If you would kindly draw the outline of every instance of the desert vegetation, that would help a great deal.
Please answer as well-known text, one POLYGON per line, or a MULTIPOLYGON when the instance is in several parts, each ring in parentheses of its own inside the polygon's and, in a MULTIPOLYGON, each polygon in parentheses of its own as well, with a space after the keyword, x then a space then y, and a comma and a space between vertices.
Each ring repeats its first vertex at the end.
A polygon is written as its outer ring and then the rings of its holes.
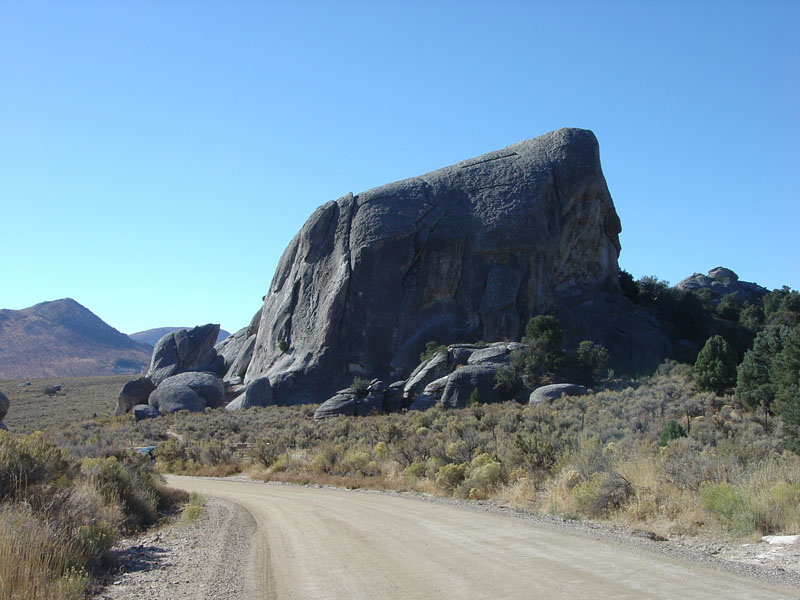
POLYGON ((432 409, 427 411, 313 421, 314 406, 254 408, 238 412, 180 413, 137 423, 128 416, 84 422, 44 432, 51 442, 75 455, 90 458, 110 454, 119 443, 156 444, 156 468, 169 472, 223 476, 243 471, 265 480, 416 491, 465 499, 501 501, 528 510, 569 518, 603 519, 650 531, 657 535, 717 533, 744 536, 800 531, 800 457, 786 448, 786 431, 781 417, 773 416, 765 430, 762 414, 733 396, 698 390, 692 366, 668 361, 654 375, 633 380, 613 378, 592 394, 530 405, 511 401, 494 404, 476 404, 461 410, 432 409))
MULTIPOLYGON (((652 536, 691 535, 755 536, 800 532, 800 393, 800 301, 795 290, 775 290, 756 306, 670 288, 655 278, 643 278, 628 293, 666 320, 676 345, 689 334, 696 350, 683 342, 684 362, 665 361, 654 374, 622 378, 604 369, 607 354, 589 341, 564 351, 558 321, 545 315, 532 319, 525 332, 525 346, 498 377, 497 388, 506 401, 451 410, 438 406, 426 411, 313 420, 316 405, 182 412, 137 422, 130 416, 109 416, 121 382, 103 377, 80 389, 78 381, 60 380, 63 389, 49 398, 44 390, 56 382, 42 379, 19 389, 15 381, 0 384, 13 400, 8 423, 36 434, 0 433, 0 519, 4 535, 0 543, 0 584, 29 590, 23 598, 71 598, 83 594, 116 535, 149 526, 181 498, 162 487, 157 471, 222 476, 243 472, 263 480, 411 491, 479 501, 495 501, 562 518, 603 520, 650 532, 652 536), (518 401, 521 389, 565 378, 593 386, 586 395, 530 404, 518 401), (155 444, 154 465, 130 448, 155 444), (58 419, 36 403, 58 407, 58 419), (91 401, 79 406, 82 388, 91 401), (16 544, 24 536, 31 544, 16 544)), ((190 522, 202 514, 202 498, 193 498, 183 517, 190 522)), ((355 380, 353 390, 365 388, 367 380, 355 380)))
POLYGON ((88 420, 97 417, 106 417, 113 414, 115 406, 115 399, 124 383, 130 379, 130 375, 116 375, 112 376, 47 378, 27 380, 23 379, 0 380, 0 391, 10 399, 12 407, 5 420, 10 430, 19 433, 30 433, 50 426, 57 427, 67 422, 88 420), (60 390, 51 389, 60 386, 60 390))
POLYGON ((133 451, 119 451, 92 458, 80 459, 40 434, 17 436, 0 430, 0 587, 0 598, 42 599, 81 598, 89 590, 93 575, 100 573, 108 557, 106 552, 120 535, 140 530, 152 524, 184 498, 184 493, 166 488, 148 459, 133 451))

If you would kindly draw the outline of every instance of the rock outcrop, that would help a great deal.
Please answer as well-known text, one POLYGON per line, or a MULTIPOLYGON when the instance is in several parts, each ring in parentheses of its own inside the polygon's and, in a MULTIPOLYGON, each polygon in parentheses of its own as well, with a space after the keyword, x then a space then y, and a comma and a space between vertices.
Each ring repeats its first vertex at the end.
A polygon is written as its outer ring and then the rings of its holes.
POLYGON ((227 410, 237 410, 255 407, 266 407, 273 401, 273 395, 270 381, 266 376, 253 381, 247 386, 246 390, 225 406, 227 410))
POLYGON ((7 430, 7 428, 4 422, 4 418, 8 412, 10 405, 9 399, 0 391, 0 429, 7 430))
POLYGON ((147 404, 149 395, 157 388, 147 376, 126 382, 119 394, 117 406, 115 412, 116 416, 122 415, 131 411, 134 406, 147 404))
POLYGON ((156 408, 151 406, 148 404, 137 404, 132 408, 132 412, 136 421, 152 418, 160 416, 159 412, 156 408))
POLYGON ((447 408, 463 408, 472 400, 484 403, 496 402, 499 398, 495 387, 498 370, 509 364, 513 351, 523 349, 523 344, 511 342, 498 342, 486 345, 457 344, 438 350, 420 363, 407 380, 395 382, 388 386, 380 379, 371 380, 365 390, 357 391, 350 388, 340 390, 322 404, 315 413, 316 420, 339 415, 354 416, 364 416, 376 413, 397 412, 404 408, 412 410, 425 410, 438 403, 447 408))
POLYGON ((219 325, 208 324, 190 329, 171 331, 159 340, 153 351, 150 369, 146 377, 126 382, 119 395, 115 414, 120 415, 133 411, 137 420, 182 410, 195 412, 218 407, 222 404, 226 394, 226 387, 217 375, 224 363, 224 358, 217 353, 213 345, 219 332, 219 325))
POLYGON ((710 270, 707 275, 696 273, 678 282, 675 287, 681 289, 695 292, 704 289, 713 291, 713 300, 717 302, 723 297, 729 294, 736 294, 742 303, 747 302, 754 304, 759 303, 762 297, 767 294, 769 290, 757 284, 740 280, 737 274, 732 270, 722 267, 717 267, 710 270))
POLYGON ((156 344, 153 351, 150 367, 146 376, 157 386, 168 377, 181 373, 192 371, 201 371, 216 372, 224 362, 218 355, 214 347, 220 328, 219 324, 208 324, 190 329, 182 329, 170 332, 160 339, 156 344))
POLYGON ((571 396, 578 396, 586 394, 586 387, 568 383, 560 383, 542 386, 535 389, 530 395, 529 400, 529 404, 535 404, 546 401, 550 402, 561 397, 562 395, 571 396))
POLYGON ((394 381, 408 377, 427 341, 447 343, 519 339, 526 321, 534 315, 566 306, 570 335, 604 344, 612 354, 611 367, 623 371, 642 356, 656 364, 669 352, 669 343, 657 323, 640 314, 619 292, 617 260, 621 227, 601 170, 597 140, 589 130, 563 129, 424 175, 340 198, 318 208, 284 251, 263 304, 257 327, 238 332, 219 350, 232 379, 244 370, 245 383, 268 375, 278 403, 317 402, 349 384, 354 376, 394 381), (602 319, 582 317, 586 302, 604 315, 602 319))
POLYGON ((203 411, 207 407, 214 408, 218 407, 224 395, 224 387, 222 381, 210 373, 200 372, 186 372, 164 379, 149 396, 148 403, 161 414, 166 414, 182 410, 193 412, 203 411))
POLYGON ((384 383, 379 380, 373 380, 365 391, 357 391, 350 388, 340 390, 332 397, 327 400, 315 411, 314 418, 318 420, 339 415, 348 416, 366 416, 389 411, 385 405, 387 389, 384 383))

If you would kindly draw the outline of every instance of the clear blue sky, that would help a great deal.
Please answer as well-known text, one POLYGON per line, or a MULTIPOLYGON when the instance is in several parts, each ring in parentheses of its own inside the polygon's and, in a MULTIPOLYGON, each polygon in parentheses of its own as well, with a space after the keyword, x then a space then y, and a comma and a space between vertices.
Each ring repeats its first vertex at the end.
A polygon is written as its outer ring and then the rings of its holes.
POLYGON ((358 2, 132 1, 0 1, 0 307, 18 309, 46 300, 71 296, 126 334, 153 327, 219 322, 231 332, 247 324, 267 290, 281 251, 317 205, 339 196, 419 174, 565 126, 593 129, 599 140, 604 171, 623 225, 621 266, 637 276, 656 275, 671 282, 722 265, 769 288, 800 285, 800 2, 650 2, 358 2))

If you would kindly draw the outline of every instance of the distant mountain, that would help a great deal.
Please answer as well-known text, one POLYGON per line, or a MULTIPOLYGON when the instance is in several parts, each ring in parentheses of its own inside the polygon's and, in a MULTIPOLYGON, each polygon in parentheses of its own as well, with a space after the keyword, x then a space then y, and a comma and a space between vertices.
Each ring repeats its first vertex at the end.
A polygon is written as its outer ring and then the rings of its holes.
MULTIPOLYGON (((168 333, 181 329, 187 329, 190 327, 160 327, 134 333, 129 335, 130 338, 137 342, 148 344, 150 347, 154 346, 159 339, 168 333)), ((220 329, 216 343, 218 343, 229 336, 231 334, 224 330, 220 329)))
POLYGON ((146 371, 149 365, 152 348, 146 344, 138 343, 109 325, 75 300, 67 298, 38 304, 32 307, 20 310, 0 309, 0 379, 69 376, 84 376, 146 371))

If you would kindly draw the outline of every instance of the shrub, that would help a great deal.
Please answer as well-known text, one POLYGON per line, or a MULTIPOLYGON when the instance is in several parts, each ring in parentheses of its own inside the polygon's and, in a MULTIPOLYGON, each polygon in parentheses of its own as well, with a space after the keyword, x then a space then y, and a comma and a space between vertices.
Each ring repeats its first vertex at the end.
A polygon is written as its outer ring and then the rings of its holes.
POLYGON ((670 419, 661 432, 659 438, 659 445, 666 446, 670 441, 687 436, 687 431, 674 419, 670 419))
POLYGON ((183 523, 192 524, 198 521, 204 513, 205 500, 203 496, 196 492, 192 492, 189 494, 188 503, 184 508, 182 514, 183 523))
POLYGON ((157 493, 152 484, 146 477, 140 477, 134 469, 128 469, 114 457, 109 457, 105 459, 84 459, 81 464, 81 471, 87 477, 90 484, 109 505, 119 502, 127 516, 126 524, 129 529, 136 529, 144 525, 149 525, 155 522, 158 503, 157 493))
POLYGON ((71 477, 75 469, 74 464, 63 450, 54 445, 43 440, 42 435, 33 435, 17 438, 9 433, 0 431, 0 501, 28 494, 30 488, 41 487, 51 487, 57 485, 63 477, 65 481, 71 477))
POLYGON ((359 377, 355 377, 352 382, 349 389, 354 393, 363 396, 367 394, 370 381, 364 378, 359 377))
POLYGON ((756 529, 758 520, 752 506, 747 500, 746 496, 741 489, 728 483, 706 483, 700 486, 700 494, 704 507, 719 520, 723 523, 726 528, 735 534, 744 535, 751 533, 756 529))
POLYGON ((449 463, 442 466, 436 471, 435 482, 438 487, 445 491, 453 491, 464 480, 467 467, 467 464, 455 464, 449 463))
POLYGON ((574 356, 573 361, 575 365, 575 383, 586 385, 592 385, 600 381, 605 373, 609 358, 609 354, 606 348, 589 340, 585 340, 580 342, 574 356))
POLYGON ((278 443, 270 442, 263 438, 256 441, 255 446, 249 449, 249 455, 252 460, 264 468, 270 468, 285 450, 285 445, 278 443))
POLYGON ((447 346, 438 344, 434 341, 430 341, 426 343, 425 350, 420 354, 419 359, 421 363, 426 361, 432 357, 439 352, 447 350, 447 346))
POLYGON ((586 508, 588 514, 595 517, 603 515, 614 509, 618 508, 633 494, 633 487, 627 479, 618 473, 612 472, 599 478, 599 484, 594 488, 594 492, 591 498, 587 503, 586 508))

